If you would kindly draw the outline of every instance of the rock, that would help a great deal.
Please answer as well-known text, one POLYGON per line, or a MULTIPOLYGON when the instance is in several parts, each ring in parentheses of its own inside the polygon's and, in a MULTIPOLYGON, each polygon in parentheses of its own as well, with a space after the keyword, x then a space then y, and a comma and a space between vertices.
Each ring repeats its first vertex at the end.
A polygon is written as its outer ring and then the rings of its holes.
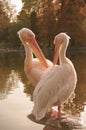
POLYGON ((65 116, 63 118, 59 119, 54 119, 49 115, 51 114, 47 114, 44 118, 39 121, 36 121, 35 117, 31 114, 27 116, 29 117, 28 118, 33 121, 37 123, 42 124, 44 125, 53 127, 57 129, 58 130, 76 130, 74 129, 79 130, 77 129, 82 130, 80 129, 85 130, 86 130, 86 127, 82 122, 80 118, 81 117, 77 117, 69 114, 64 114, 65 116))
POLYGON ((34 122, 45 125, 48 120, 49 118, 50 120, 50 114, 46 114, 46 116, 42 119, 38 121, 36 120, 34 115, 33 114, 29 114, 27 117, 34 122))

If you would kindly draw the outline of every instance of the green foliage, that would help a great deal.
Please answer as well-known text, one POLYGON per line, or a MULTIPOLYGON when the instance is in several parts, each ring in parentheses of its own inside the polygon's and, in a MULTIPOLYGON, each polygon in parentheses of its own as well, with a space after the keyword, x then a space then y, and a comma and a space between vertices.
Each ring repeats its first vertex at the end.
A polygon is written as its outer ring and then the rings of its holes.
POLYGON ((23 4, 23 9, 27 9, 27 10, 31 11, 32 8, 36 9, 36 6, 39 0, 22 0, 22 2, 24 5, 23 4))
POLYGON ((0 42, 4 41, 5 43, 8 39, 8 28, 4 28, 3 31, 1 28, 0 33, 0 42))
POLYGON ((32 31, 36 34, 36 29, 37 19, 37 15, 35 11, 36 10, 33 10, 30 15, 30 27, 32 31))
POLYGON ((8 30, 8 40, 12 45, 13 46, 20 46, 19 42, 21 41, 19 39, 17 33, 23 26, 22 24, 18 23, 11 23, 11 24, 8 30))
POLYGON ((31 22, 30 19, 31 21, 30 17, 33 10, 34 8, 36 11, 36 5, 38 0, 32 0, 34 1, 30 0, 22 0, 23 4, 23 6, 21 11, 17 17, 17 20, 24 24, 25 27, 27 27, 31 28, 31 22))
POLYGON ((13 14, 12 11, 14 9, 10 8, 10 6, 7 1, 3 2, 4 1, 0 1, 0 42, 8 42, 8 37, 9 33, 8 35, 8 30, 10 26, 11 22, 10 24, 10 16, 11 18, 13 14))
POLYGON ((18 16, 17 17, 17 21, 26 27, 29 27, 30 25, 29 17, 28 12, 27 14, 25 10, 22 10, 18 16))

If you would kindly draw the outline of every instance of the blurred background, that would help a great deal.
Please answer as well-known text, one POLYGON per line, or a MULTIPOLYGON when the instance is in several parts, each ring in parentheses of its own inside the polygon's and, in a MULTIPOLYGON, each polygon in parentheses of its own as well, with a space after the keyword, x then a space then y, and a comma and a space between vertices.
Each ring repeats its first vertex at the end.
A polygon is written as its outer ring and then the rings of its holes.
POLYGON ((23 27, 26 27, 30 29, 36 34, 36 38, 39 44, 42 48, 44 47, 48 47, 53 48, 53 44, 52 43, 55 36, 57 34, 60 32, 66 32, 71 38, 71 42, 70 46, 76 48, 83 49, 83 47, 86 47, 85 44, 86 46, 86 0, 73 0, 75 1, 69 0, 0 0, 0 48, 17 48, 21 46, 21 44, 17 44, 20 42, 17 36, 17 31, 23 27))

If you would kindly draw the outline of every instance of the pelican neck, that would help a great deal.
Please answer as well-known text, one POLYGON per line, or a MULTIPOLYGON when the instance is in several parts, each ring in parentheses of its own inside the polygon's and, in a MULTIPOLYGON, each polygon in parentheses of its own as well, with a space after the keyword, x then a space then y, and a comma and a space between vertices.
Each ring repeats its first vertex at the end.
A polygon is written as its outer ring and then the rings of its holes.
POLYGON ((32 50, 30 46, 25 44, 24 46, 25 50, 25 57, 26 55, 25 61, 28 63, 32 63, 33 58, 33 54, 32 50))
POLYGON ((66 38, 63 44, 62 42, 62 46, 61 49, 59 53, 59 56, 60 64, 63 64, 67 62, 66 52, 68 43, 67 39, 66 38))

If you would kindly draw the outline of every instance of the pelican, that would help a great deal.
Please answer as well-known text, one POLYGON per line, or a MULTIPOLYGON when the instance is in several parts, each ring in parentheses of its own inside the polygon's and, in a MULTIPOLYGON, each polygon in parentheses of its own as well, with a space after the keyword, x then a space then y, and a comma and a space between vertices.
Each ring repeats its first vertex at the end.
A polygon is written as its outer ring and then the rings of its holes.
POLYGON ((70 37, 65 33, 61 33, 57 35, 56 35, 54 40, 55 48, 53 61, 54 65, 50 68, 48 72, 46 72, 39 82, 35 88, 34 93, 33 91, 33 96, 34 106, 32 112, 36 119, 36 120, 40 120, 40 119, 44 118, 47 112, 51 111, 52 107, 52 106, 57 105, 58 111, 54 116, 56 116, 55 118, 61 119, 62 118, 61 107, 72 95, 73 94, 76 87, 77 79, 77 75, 73 64, 66 56, 66 50, 68 46, 70 37), (58 59, 59 57, 59 65, 54 64, 56 63, 58 59))
POLYGON ((26 28, 22 28, 22 29, 18 31, 18 34, 21 41, 25 49, 25 53, 26 55, 24 64, 24 68, 25 74, 29 82, 30 83, 35 87, 36 85, 39 81, 41 77, 47 69, 53 65, 53 63, 45 58, 45 57, 37 43, 35 37, 35 35, 30 29, 26 28), (35 58, 33 57, 33 53, 34 53, 37 58, 35 58))

